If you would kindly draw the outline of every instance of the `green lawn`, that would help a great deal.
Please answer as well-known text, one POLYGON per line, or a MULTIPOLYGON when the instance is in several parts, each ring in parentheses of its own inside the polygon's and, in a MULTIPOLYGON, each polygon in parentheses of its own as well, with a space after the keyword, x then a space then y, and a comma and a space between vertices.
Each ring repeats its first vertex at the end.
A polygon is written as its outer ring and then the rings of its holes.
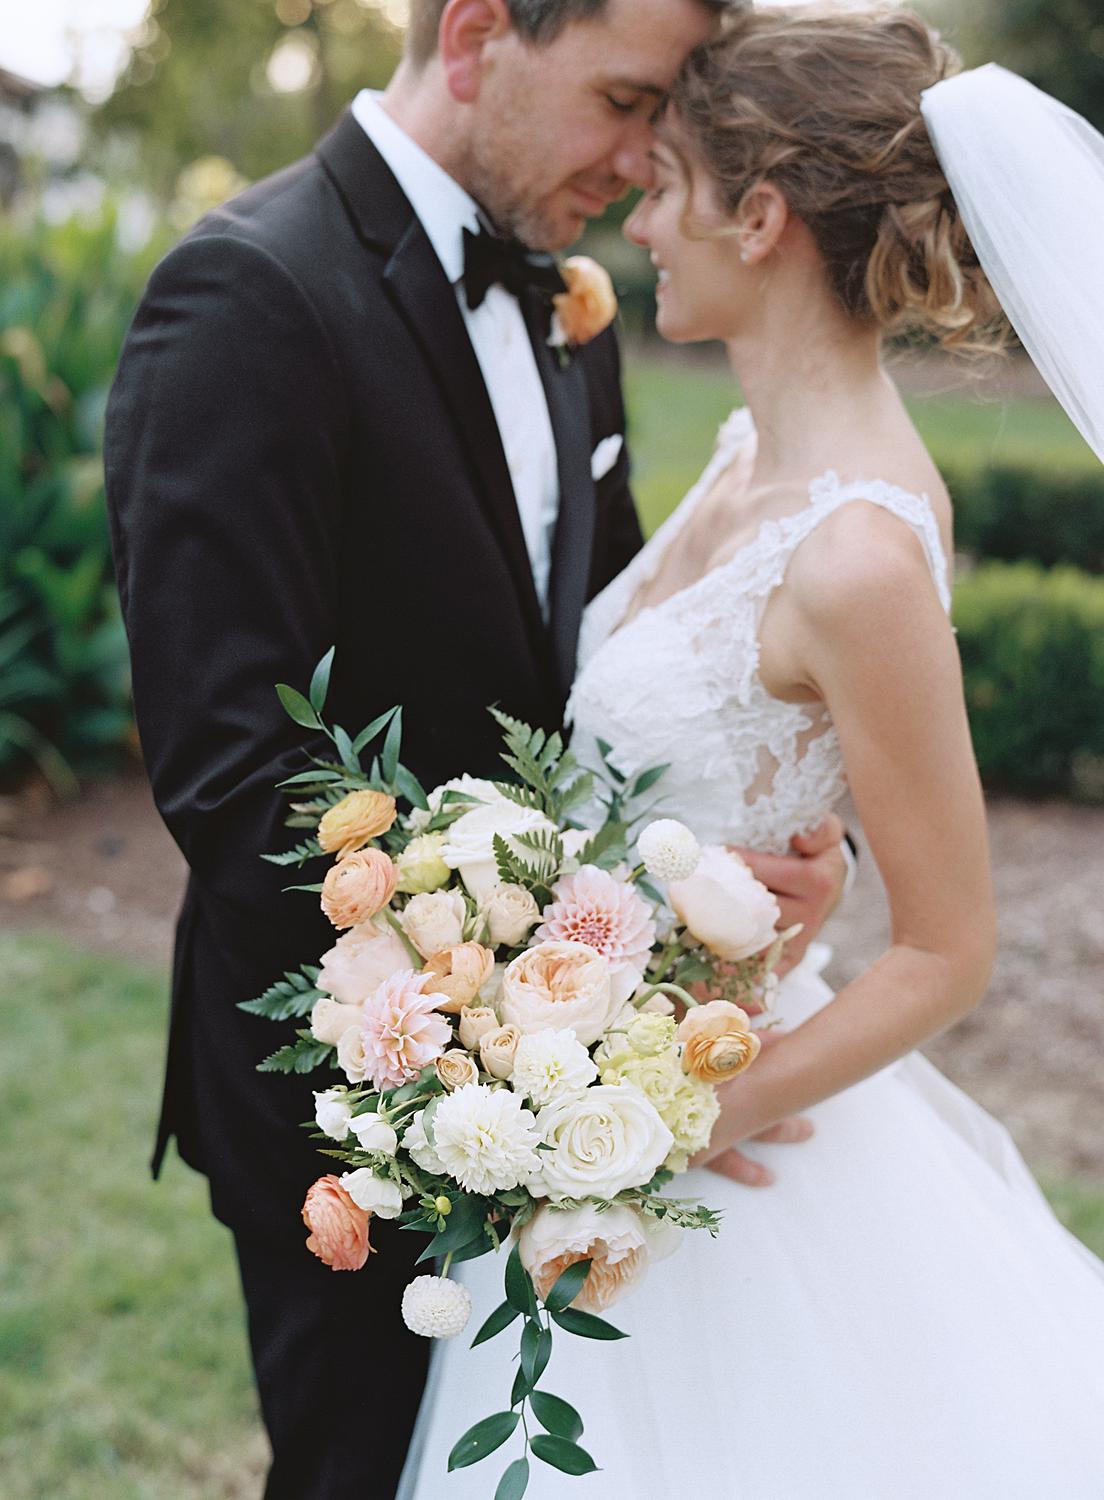
MULTIPOLYGON (((635 475, 634 488, 647 531, 653 530, 692 484, 710 454, 719 423, 737 402, 735 384, 723 370, 637 354, 628 356, 626 384, 635 475)), ((991 463, 1045 469, 1097 469, 1097 461, 1056 402, 1043 399, 997 399, 981 392, 911 398, 908 404, 918 427, 939 464, 960 472, 991 463)))
MULTIPOLYGON (((255 1500, 263 1460, 229 1236, 209 1217, 202 1182, 175 1161, 155 1187, 145 1170, 160 1078, 166 982, 158 971, 79 952, 52 937, 0 935, 3 1119, 0 1169, 6 1187, 0 1259, 0 1492, 6 1500, 255 1500)), ((1096 1251, 1104 1253, 1104 1189, 1062 1182, 1051 1193, 1060 1214, 1096 1251)))
POLYGON ((166 1005, 165 976, 145 968, 79 952, 49 938, 0 935, 3 1131, 0 1161, 5 1190, 0 1236, 0 1492, 6 1500, 206 1500, 257 1496, 264 1446, 259 1435, 231 1239, 208 1213, 204 1183, 175 1159, 159 1185, 151 1185, 147 1167, 159 1087, 166 1005))

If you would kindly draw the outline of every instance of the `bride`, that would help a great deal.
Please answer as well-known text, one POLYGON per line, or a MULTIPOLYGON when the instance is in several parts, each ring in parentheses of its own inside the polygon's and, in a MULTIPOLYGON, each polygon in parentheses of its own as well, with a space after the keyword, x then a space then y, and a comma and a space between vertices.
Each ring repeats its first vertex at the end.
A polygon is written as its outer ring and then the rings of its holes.
MULTIPOLYGON (((726 422, 703 477, 639 556, 588 608, 571 708, 579 757, 596 764, 600 738, 625 772, 668 761, 666 814, 683 818, 706 840, 778 850, 821 819, 848 784, 890 898, 892 943, 870 970, 833 997, 818 973, 825 954, 815 946, 780 988, 783 1033, 727 1091, 722 1116, 684 1191, 725 1211, 720 1240, 686 1235, 677 1257, 615 1309, 630 1338, 615 1345, 560 1338, 546 1384, 582 1405, 600 1474, 589 1481, 534 1471, 528 1495, 591 1494, 614 1500, 683 1493, 713 1500, 1093 1500, 1104 1494, 1104 1268, 1058 1225, 1004 1130, 913 1050, 977 1003, 989 976, 995 934, 983 810, 948 611, 952 516, 947 491, 879 360, 886 330, 920 329, 952 349, 999 340, 999 308, 936 153, 941 130, 982 131, 972 78, 1005 124, 1034 90, 996 69, 943 83, 954 57, 922 20, 898 10, 749 13, 687 64, 658 136, 654 184, 626 227, 658 268, 658 330, 673 342, 723 339, 747 405, 726 422), (752 1148, 779 1172, 776 1185, 751 1194, 726 1178, 726 1151, 800 1110, 817 1122, 812 1142, 772 1164, 780 1146, 752 1148)), ((449 1446, 512 1378, 501 1340, 476 1348, 440 1345, 402 1488, 406 1500, 483 1499, 494 1482, 482 1466, 446 1475, 449 1446)), ((479 1308, 498 1302, 502 1266, 491 1256, 460 1268, 479 1308)))

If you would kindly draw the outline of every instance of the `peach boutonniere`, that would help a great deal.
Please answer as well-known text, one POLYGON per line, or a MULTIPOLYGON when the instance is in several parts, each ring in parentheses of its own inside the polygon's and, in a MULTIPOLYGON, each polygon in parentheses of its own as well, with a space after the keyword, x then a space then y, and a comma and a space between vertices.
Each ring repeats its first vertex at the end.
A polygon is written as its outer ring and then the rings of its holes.
POLYGON ((580 255, 568 258, 560 268, 567 289, 553 298, 553 316, 549 344, 564 356, 570 348, 579 347, 593 339, 611 324, 618 310, 617 298, 609 273, 592 258, 580 255))

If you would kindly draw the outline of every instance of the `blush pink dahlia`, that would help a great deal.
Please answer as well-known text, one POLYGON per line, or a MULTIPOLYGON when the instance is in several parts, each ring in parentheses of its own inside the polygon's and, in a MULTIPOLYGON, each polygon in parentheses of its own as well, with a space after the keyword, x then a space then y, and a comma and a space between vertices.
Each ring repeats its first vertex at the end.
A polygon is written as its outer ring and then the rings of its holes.
POLYGON ((553 903, 544 909, 542 926, 533 934, 536 941, 569 941, 585 944, 606 957, 610 964, 612 986, 618 1000, 628 999, 640 982, 657 932, 650 910, 633 886, 590 864, 560 879, 552 889, 553 903))
POLYGON ((432 976, 407 969, 384 981, 365 1004, 361 1026, 366 1073, 376 1088, 383 1089, 400 1085, 418 1076, 422 1069, 438 1060, 452 1039, 452 1027, 436 1008, 447 998, 433 992, 423 993, 432 976))

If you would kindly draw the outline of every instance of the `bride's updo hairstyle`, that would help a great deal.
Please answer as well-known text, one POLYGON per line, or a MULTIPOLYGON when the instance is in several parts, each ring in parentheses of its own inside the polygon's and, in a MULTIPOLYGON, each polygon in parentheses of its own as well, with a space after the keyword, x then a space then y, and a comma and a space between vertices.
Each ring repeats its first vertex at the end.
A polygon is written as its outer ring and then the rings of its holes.
MULTIPOLYGON (((774 183, 814 236, 834 292, 849 314, 895 333, 922 330, 953 349, 993 350, 1005 342, 1008 327, 974 253, 920 113, 920 92, 960 69, 959 57, 924 21, 909 12, 877 6, 858 9, 818 6, 804 10, 763 8, 736 15, 721 38, 692 53, 672 92, 672 106, 695 153, 713 181, 725 215, 735 215, 747 191, 766 179, 774 183)), ((712 232, 688 222, 689 233, 712 232)))

